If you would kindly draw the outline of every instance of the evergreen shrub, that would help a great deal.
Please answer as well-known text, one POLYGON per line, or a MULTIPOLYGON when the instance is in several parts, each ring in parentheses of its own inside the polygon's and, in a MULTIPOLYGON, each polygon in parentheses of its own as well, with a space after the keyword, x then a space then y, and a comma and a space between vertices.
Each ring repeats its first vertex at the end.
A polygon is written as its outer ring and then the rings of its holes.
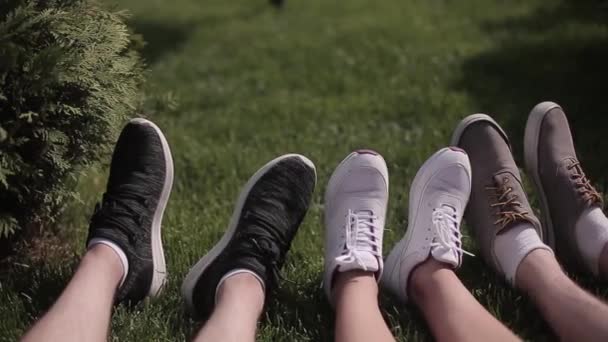
POLYGON ((92 0, 0 0, 0 237, 6 237, 23 228, 31 225, 43 227, 54 221, 66 201, 76 195, 70 185, 79 170, 107 155, 121 123, 134 112, 140 100, 139 89, 143 79, 143 66, 131 33, 125 23, 125 12, 107 10, 92 0))

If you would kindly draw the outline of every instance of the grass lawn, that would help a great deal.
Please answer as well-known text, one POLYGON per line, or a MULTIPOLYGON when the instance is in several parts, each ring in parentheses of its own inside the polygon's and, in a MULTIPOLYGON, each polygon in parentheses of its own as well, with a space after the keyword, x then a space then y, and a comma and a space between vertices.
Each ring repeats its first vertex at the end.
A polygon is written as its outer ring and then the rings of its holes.
MULTIPOLYGON (((608 123, 608 107, 603 104, 608 73, 608 16, 597 0, 483 0, 291 1, 279 12, 263 1, 117 0, 117 7, 131 10, 131 24, 149 43, 144 52, 150 67, 145 99, 146 114, 163 128, 173 149, 176 173, 174 189, 164 223, 164 242, 170 275, 167 289, 159 300, 132 309, 118 308, 113 316, 111 339, 118 341, 187 341, 197 325, 184 314, 179 288, 188 269, 219 239, 227 224, 240 188, 257 168, 278 155, 290 152, 303 153, 317 164, 318 182, 314 203, 298 233, 283 273, 285 281, 260 325, 259 341, 330 341, 333 337, 333 315, 320 287, 323 263, 322 197, 331 171, 353 149, 365 147, 382 152, 389 166, 391 189, 385 243, 385 254, 405 232, 409 185, 419 166, 435 150, 446 145, 457 122, 466 115, 481 111, 494 115, 511 136, 518 161, 522 159, 521 140, 527 114, 534 104, 548 98, 560 102, 569 111, 580 153, 589 174, 602 186, 608 178, 608 159, 598 152, 607 147, 603 129, 608 123)), ((58 226, 58 237, 36 240, 4 264, 0 273, 0 341, 15 341, 49 306, 67 282, 83 251, 89 213, 104 187, 106 164, 87 171, 80 181, 82 203, 73 203, 58 226)), ((459 275, 467 287, 489 311, 526 340, 551 340, 555 338, 527 298, 511 289, 489 271, 479 258, 466 257, 459 275)), ((431 335, 415 307, 399 305, 391 298, 382 296, 382 310, 398 340, 428 340, 431 335)), ((607 299, 608 291, 592 280, 583 278, 578 280, 589 290, 607 299)), ((467 247, 475 253, 476 248, 465 235, 467 247)))

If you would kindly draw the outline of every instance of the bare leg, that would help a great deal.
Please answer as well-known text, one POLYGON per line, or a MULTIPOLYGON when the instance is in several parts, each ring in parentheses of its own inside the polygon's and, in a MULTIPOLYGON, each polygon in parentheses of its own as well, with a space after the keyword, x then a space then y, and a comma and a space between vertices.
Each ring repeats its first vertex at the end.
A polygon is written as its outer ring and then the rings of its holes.
POLYGON ((453 271, 444 264, 430 258, 413 271, 410 287, 411 298, 421 310, 433 334, 437 341, 512 341, 519 340, 516 336, 490 314, 481 306, 464 286, 453 271))
POLYGON ((243 273, 235 275, 225 280, 219 289, 218 294, 218 301, 211 316, 194 340, 198 342, 209 341, 243 342, 248 341, 253 342, 255 339, 258 319, 262 311, 264 303, 264 292, 260 283, 253 275, 243 273))
POLYGON ((363 271, 349 271, 351 272, 337 273, 334 284, 333 295, 335 299, 336 309, 335 341, 361 342, 372 341, 378 342, 387 341, 395 341, 381 314, 378 303, 378 287, 376 279, 372 273, 363 271))
POLYGON ((534 250, 522 262, 517 272, 517 283, 531 298, 536 304, 545 318, 562 340, 571 341, 608 341, 608 306, 583 290, 564 274, 554 256, 546 250, 534 250))
POLYGON ((111 313, 117 288, 123 273, 123 268, 120 260, 113 250, 101 243, 86 252, 75 274, 57 301, 52 307, 30 330, 23 338, 23 342, 38 341, 106 341, 108 332, 111 313))

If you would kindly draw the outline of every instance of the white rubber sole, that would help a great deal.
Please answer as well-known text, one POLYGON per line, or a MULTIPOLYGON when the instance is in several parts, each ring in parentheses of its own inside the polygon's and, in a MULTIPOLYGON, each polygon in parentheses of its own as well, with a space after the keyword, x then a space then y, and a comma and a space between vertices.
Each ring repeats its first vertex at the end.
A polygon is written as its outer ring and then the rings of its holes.
MULTIPOLYGON (((414 236, 416 232, 414 228, 416 225, 418 217, 415 214, 420 212, 423 202, 421 197, 430 181, 442 169, 435 166, 435 161, 441 158, 443 154, 452 150, 448 147, 439 150, 425 161, 416 174, 412 183, 409 194, 408 217, 408 224, 405 236, 398 242, 396 246, 391 252, 387 258, 385 264, 385 268, 391 272, 386 274, 387 279, 382 282, 389 282, 396 267, 399 267, 403 257, 404 252, 408 250, 414 236)), ((471 170, 469 166, 468 170, 469 180, 469 184, 471 184, 471 170)), ((403 295, 405 300, 407 300, 407 290, 403 295)), ((467 204, 465 201, 464 205, 465 209, 467 204)), ((407 278, 409 282, 409 273, 407 278)))
POLYGON ((250 178, 241 191, 238 198, 232 215, 229 223, 228 228, 218 243, 191 268, 184 281, 181 289, 185 302, 187 310, 195 313, 192 293, 197 282, 206 269, 224 250, 234 235, 239 222, 242 210, 246 200, 252 188, 262 176, 266 174, 269 170, 281 161, 287 158, 294 157, 298 157, 314 170, 315 174, 315 184, 316 182, 316 170, 314 164, 307 158, 298 154, 287 154, 274 159, 266 164, 261 168, 250 178))
POLYGON ((461 138, 467 128, 472 124, 476 122, 482 121, 486 121, 492 124, 498 131, 503 137, 509 146, 509 149, 511 149, 510 143, 507 135, 499 124, 491 117, 485 114, 479 113, 478 114, 474 114, 467 117, 460 122, 454 131, 451 141, 451 146, 458 146, 461 138))
POLYGON ((159 127, 152 122, 142 118, 136 118, 129 121, 132 123, 149 126, 155 129, 161 141, 164 157, 166 170, 165 171, 165 179, 161 195, 154 213, 152 224, 151 240, 154 271, 149 291, 148 296, 154 298, 158 296, 162 291, 166 282, 167 273, 166 268, 166 263, 162 243, 161 232, 162 218, 171 192, 174 175, 173 161, 169 145, 165 137, 159 127))
POLYGON ((539 195, 542 212, 541 216, 543 223, 544 242, 554 249, 555 247, 555 236, 552 221, 549 212, 549 208, 547 198, 541 182, 538 167, 538 147, 542 122, 549 111, 555 108, 561 108, 558 104, 551 102, 544 102, 535 106, 529 115, 525 130, 524 141, 524 157, 526 169, 529 175, 531 175, 535 186, 539 195))

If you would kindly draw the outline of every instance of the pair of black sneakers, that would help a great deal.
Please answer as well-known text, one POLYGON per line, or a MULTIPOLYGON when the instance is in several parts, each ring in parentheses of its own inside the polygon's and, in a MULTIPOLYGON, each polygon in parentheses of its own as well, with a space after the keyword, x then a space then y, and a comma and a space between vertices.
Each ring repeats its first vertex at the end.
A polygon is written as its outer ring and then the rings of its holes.
MULTIPOLYGON (((246 184, 239 197, 227 231, 219 242, 191 269, 182 286, 182 292, 189 310, 196 318, 205 318, 211 313, 215 304, 215 296, 218 285, 223 276, 234 270, 243 269, 253 272, 262 280, 266 292, 270 293, 277 285, 280 269, 296 232, 308 209, 316 182, 315 165, 303 155, 289 154, 272 160, 255 173, 246 184)), ((92 217, 87 242, 89 246, 101 240, 109 241, 118 246, 124 253, 128 262, 128 271, 118 291, 116 302, 136 303, 149 296, 154 297, 160 294, 166 278, 166 268, 161 238, 161 221, 170 194, 173 181, 173 165, 169 145, 159 128, 150 121, 143 119, 133 119, 124 128, 115 147, 106 192, 92 217)))

